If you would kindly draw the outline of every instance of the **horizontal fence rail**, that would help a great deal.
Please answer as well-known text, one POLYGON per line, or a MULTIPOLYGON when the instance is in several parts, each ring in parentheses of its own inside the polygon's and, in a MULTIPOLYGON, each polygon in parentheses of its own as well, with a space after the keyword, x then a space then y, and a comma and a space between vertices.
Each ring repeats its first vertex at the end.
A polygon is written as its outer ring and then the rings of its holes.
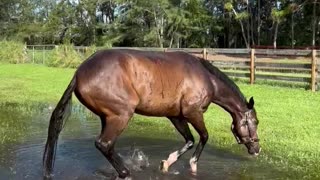
MULTIPOLYGON (((320 90, 320 50, 304 50, 282 49, 226 49, 204 48, 169 48, 147 47, 112 47, 112 49, 131 49, 157 51, 169 52, 182 51, 189 53, 195 56, 203 58, 209 61, 224 72, 230 77, 236 79, 246 79, 252 84, 259 80, 275 82, 282 82, 284 83, 305 85, 309 86, 312 91, 320 90)), ((28 45, 26 47, 29 58, 32 63, 41 63, 45 64, 46 58, 50 57, 50 52, 59 46, 53 45, 28 45)), ((82 46, 75 46, 74 49, 79 53, 83 54, 87 52, 88 47, 82 46)), ((95 49, 103 49, 102 47, 98 47, 95 49)))

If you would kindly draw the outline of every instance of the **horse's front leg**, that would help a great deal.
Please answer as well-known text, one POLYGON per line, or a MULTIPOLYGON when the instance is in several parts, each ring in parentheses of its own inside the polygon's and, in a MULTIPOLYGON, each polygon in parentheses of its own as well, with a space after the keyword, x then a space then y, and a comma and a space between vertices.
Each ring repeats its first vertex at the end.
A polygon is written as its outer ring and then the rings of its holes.
POLYGON ((200 139, 195 151, 191 158, 189 162, 191 167, 191 171, 195 174, 197 171, 197 163, 203 150, 206 143, 208 139, 208 133, 205 125, 203 119, 203 114, 199 112, 200 113, 194 113, 191 118, 188 118, 188 120, 192 125, 194 128, 198 133, 200 137, 200 139))
POLYGON ((160 166, 160 170, 163 172, 168 172, 169 167, 178 160, 178 158, 193 147, 194 143, 194 138, 190 130, 186 120, 183 118, 172 117, 168 117, 180 134, 184 137, 186 142, 184 146, 180 149, 170 154, 167 160, 162 160, 160 166))

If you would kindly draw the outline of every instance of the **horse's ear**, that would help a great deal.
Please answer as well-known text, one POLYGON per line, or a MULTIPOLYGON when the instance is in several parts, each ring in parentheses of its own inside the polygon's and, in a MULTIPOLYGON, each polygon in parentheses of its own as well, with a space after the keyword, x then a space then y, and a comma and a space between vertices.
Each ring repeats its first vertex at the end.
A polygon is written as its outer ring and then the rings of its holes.
POLYGON ((248 104, 247 105, 249 109, 253 109, 254 104, 254 100, 253 97, 251 97, 248 104))

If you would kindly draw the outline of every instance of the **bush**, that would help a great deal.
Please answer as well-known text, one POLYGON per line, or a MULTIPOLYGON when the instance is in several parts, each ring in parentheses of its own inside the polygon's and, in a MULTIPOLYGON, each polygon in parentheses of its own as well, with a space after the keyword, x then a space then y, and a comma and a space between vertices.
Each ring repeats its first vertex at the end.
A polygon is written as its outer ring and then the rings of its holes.
POLYGON ((87 47, 84 49, 83 58, 83 59, 87 59, 88 58, 92 55, 98 50, 96 46, 94 45, 87 47))
POLYGON ((18 63, 25 63, 28 59, 26 48, 25 44, 24 44, 20 42, 13 41, 9 41, 3 40, 5 41, 0 41, 0 62, 17 64, 18 63))
POLYGON ((69 44, 65 44, 65 45, 56 46, 49 54, 46 65, 53 67, 64 67, 75 68, 79 66, 82 61, 82 58, 80 54, 74 49, 73 45, 69 44))
POLYGON ((75 68, 79 66, 83 61, 89 57, 95 52, 97 51, 97 47, 93 45, 94 46, 92 46, 77 50, 72 44, 63 44, 65 45, 56 46, 48 55, 48 57, 46 65, 53 67, 62 67, 75 68))
MULTIPOLYGON (((94 45, 88 47, 77 49, 71 44, 65 44, 57 46, 54 49, 46 51, 45 54, 45 58, 42 51, 34 51, 34 57, 29 59, 28 52, 25 44, 19 42, 13 41, 0 41, 0 63, 15 63, 13 64, 21 63, 25 63, 29 61, 33 61, 33 63, 43 63, 48 66, 53 67, 75 68, 79 66, 82 62, 96 52, 98 48, 94 45)), ((30 49, 29 52, 33 53, 30 49)))

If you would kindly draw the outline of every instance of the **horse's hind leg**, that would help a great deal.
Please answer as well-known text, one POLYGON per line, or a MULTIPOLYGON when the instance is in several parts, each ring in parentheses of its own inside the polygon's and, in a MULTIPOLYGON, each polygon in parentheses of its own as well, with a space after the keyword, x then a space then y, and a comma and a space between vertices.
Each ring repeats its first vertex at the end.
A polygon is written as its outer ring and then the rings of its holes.
POLYGON ((128 168, 124 165, 123 161, 119 155, 115 152, 114 148, 115 142, 117 138, 126 127, 130 118, 131 118, 132 114, 130 113, 131 114, 121 115, 117 115, 111 116, 107 118, 105 117, 101 117, 102 126, 102 130, 100 135, 98 139, 95 141, 95 145, 98 150, 105 156, 118 173, 120 178, 124 178, 130 175, 130 172, 128 168))
POLYGON ((162 172, 167 172, 169 167, 175 162, 176 162, 178 158, 193 147, 194 142, 194 138, 190 130, 186 120, 182 118, 170 117, 168 117, 175 127, 184 138, 186 142, 184 146, 180 149, 170 154, 167 160, 163 160, 161 163, 160 168, 162 172))

